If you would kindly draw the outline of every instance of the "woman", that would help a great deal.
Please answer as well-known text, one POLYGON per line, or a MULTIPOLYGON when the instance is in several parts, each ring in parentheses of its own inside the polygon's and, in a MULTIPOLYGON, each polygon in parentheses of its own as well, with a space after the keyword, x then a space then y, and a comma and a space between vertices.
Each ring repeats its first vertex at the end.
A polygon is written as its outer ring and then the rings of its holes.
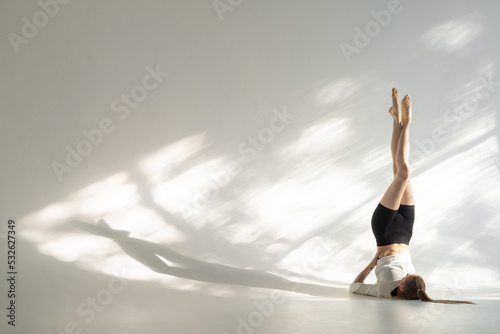
POLYGON ((429 298, 425 291, 425 284, 423 278, 415 273, 415 269, 412 264, 409 249, 409 244, 412 234, 414 219, 414 203, 410 179, 410 172, 408 159, 409 149, 409 127, 412 119, 411 102, 410 96, 406 95, 402 101, 400 106, 399 102, 400 94, 394 87, 392 93, 393 106, 388 110, 394 119, 391 146, 394 179, 382 198, 373 215, 371 225, 377 244, 377 252, 370 263, 356 278, 350 287, 350 292, 384 298, 397 297, 407 299, 419 299, 423 301, 453 304, 465 303, 475 304, 469 301, 435 300, 429 298), (374 268, 377 279, 377 284, 363 284, 365 279, 374 268))

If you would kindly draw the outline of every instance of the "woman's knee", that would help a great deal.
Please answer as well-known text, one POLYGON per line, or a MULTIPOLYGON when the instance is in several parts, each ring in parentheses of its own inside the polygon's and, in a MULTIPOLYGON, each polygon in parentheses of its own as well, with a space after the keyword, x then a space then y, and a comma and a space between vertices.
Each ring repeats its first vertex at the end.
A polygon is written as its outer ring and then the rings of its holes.
POLYGON ((405 182, 409 181, 411 172, 410 171, 409 165, 406 163, 400 163, 402 164, 398 164, 397 168, 396 177, 402 181, 405 182))

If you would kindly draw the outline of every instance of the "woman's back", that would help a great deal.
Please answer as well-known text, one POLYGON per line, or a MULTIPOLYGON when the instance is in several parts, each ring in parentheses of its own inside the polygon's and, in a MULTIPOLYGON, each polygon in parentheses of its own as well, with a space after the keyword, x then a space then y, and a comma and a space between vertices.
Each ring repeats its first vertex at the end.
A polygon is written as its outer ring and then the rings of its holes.
POLYGON ((356 283, 352 283, 350 287, 350 292, 364 295, 368 295, 383 298, 391 298, 391 292, 398 286, 400 282, 406 275, 415 273, 415 269, 412 263, 409 252, 406 252, 382 257, 377 262, 377 266, 375 270, 375 274, 378 282, 374 284, 356 283))

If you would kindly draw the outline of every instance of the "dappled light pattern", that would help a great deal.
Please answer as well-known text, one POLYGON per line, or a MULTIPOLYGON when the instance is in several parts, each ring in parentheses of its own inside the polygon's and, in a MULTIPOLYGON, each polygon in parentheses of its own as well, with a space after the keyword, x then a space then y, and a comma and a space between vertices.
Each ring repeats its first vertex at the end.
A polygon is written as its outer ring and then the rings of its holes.
MULTIPOLYGON (((177 270, 154 270, 130 257, 110 239, 88 234, 67 224, 76 220, 92 224, 105 217, 111 228, 130 232, 131 237, 160 246, 169 247, 207 268, 255 269, 259 272, 273 272, 290 279, 294 278, 334 286, 346 286, 355 271, 374 250, 375 244, 369 225, 371 213, 390 181, 390 154, 388 144, 362 140, 361 124, 352 107, 342 113, 324 117, 290 129, 296 134, 286 142, 272 142, 255 162, 242 166, 243 171, 224 183, 214 181, 231 160, 231 156, 214 155, 203 134, 186 137, 137 161, 137 169, 121 172, 78 191, 23 218, 25 225, 23 237, 35 243, 41 252, 87 269, 143 280, 152 280, 183 289, 199 290, 204 282, 211 282, 199 267, 188 273, 177 270), (273 158, 273 163, 263 169, 259 162, 273 158)), ((424 267, 429 286, 439 287, 448 284, 445 278, 452 272, 468 271, 455 284, 468 288, 497 285, 498 260, 484 257, 485 249, 498 248, 500 213, 494 208, 499 196, 497 121, 490 106, 484 103, 474 112, 455 120, 454 127, 444 122, 443 131, 450 139, 431 144, 421 139, 415 145, 413 182, 417 208, 417 216, 412 243, 413 255, 417 270, 424 267), (470 264, 456 267, 457 262, 478 263, 480 268, 470 264), (430 261, 437 255, 442 259, 438 266, 430 261), (478 218, 472 218, 471 205, 478 218)), ((355 93, 356 79, 346 79, 312 93, 324 98, 318 105, 348 98, 355 93), (337 95, 324 95, 333 88, 337 95)), ((166 256, 160 259, 168 268, 180 268, 166 256)), ((266 286, 257 273, 249 286, 266 286)), ((390 118, 383 109, 379 114, 389 124, 390 118)), ((414 127, 419 127, 418 109, 414 127)), ((221 285, 214 293, 224 294, 221 285)), ((469 87, 468 94, 479 88, 469 87)))
POLYGON ((480 17, 470 15, 468 17, 447 22, 430 29, 422 36, 422 40, 428 44, 433 49, 440 51, 451 52, 460 49, 477 38, 481 32, 482 26, 480 17))
POLYGON ((318 105, 335 105, 336 103, 343 102, 354 95, 354 94, 359 92, 360 85, 354 81, 349 79, 341 79, 328 84, 321 89, 318 93, 316 98, 318 105))
MULTIPOLYGON (((1 190, 0 210, 4 215, 0 238, 4 271, 17 270, 18 280, 2 278, 1 291, 16 287, 16 297, 2 296, 4 310, 0 333, 256 333, 427 333, 494 332, 500 325, 497 314, 500 301, 500 94, 499 1, 418 1, 414 0, 312 1, 135 1, 131 0, 83 1, 0 1, 2 95, 1 190), (350 284, 375 255, 376 242, 371 229, 371 215, 394 178, 390 145, 393 121, 389 111, 393 86, 413 99, 409 159, 416 214, 410 250, 416 273, 423 276, 430 298, 477 301, 477 305, 449 305, 377 298, 348 293, 350 284), (14 228, 16 240, 15 267, 9 249, 14 228), (6 322, 16 313, 16 327, 6 322)), ((375 283, 373 271, 364 282, 375 283)))
MULTIPOLYGON (((498 48, 488 25, 496 26, 496 17, 486 9, 494 6, 485 2, 472 12, 470 9, 448 11, 441 3, 400 2, 400 11, 386 24, 379 23, 371 11, 376 9, 378 17, 388 8, 388 2, 348 2, 340 12, 335 1, 289 5, 279 1, 264 5, 247 1, 219 22, 210 5, 204 7, 193 2, 171 2, 145 11, 144 3, 127 2, 131 22, 127 16, 112 16, 105 5, 95 28, 110 32, 95 47, 88 35, 88 21, 80 21, 95 14, 89 6, 89 15, 60 13, 61 22, 72 22, 81 30, 70 41, 88 38, 77 49, 68 48, 63 58, 48 56, 43 68, 38 68, 43 36, 52 36, 54 45, 66 48, 66 33, 62 28, 53 29, 62 35, 42 34, 27 46, 19 58, 30 60, 12 67, 25 71, 9 73, 13 79, 5 88, 29 85, 37 98, 28 104, 17 91, 5 94, 10 103, 26 103, 12 113, 15 124, 21 124, 24 131, 4 134, 24 143, 12 154, 28 162, 10 168, 32 181, 21 191, 33 191, 33 199, 19 204, 20 237, 48 258, 95 276, 103 274, 188 291, 226 297, 234 295, 233 285, 246 286, 251 293, 262 293, 262 287, 291 291, 287 280, 311 284, 300 291, 340 297, 322 286, 346 288, 373 255, 376 244, 370 228, 371 214, 392 180, 389 113, 391 87, 410 94, 414 103, 410 158, 417 217, 410 247, 416 271, 426 279, 429 289, 488 288, 500 285, 498 48), (67 147, 89 142, 85 158, 65 173, 62 184, 53 176, 49 159, 64 161, 67 147), (154 90, 141 89, 146 66, 158 67, 171 74, 154 90), (113 121, 113 131, 102 134, 96 145, 83 135, 108 118, 113 121), (110 107, 126 93, 138 97, 136 107, 125 108, 118 114, 110 107), (338 45, 344 41, 359 49, 348 63, 338 45), (126 31, 112 34, 106 22, 110 17, 120 21, 126 31), (95 227, 103 218, 114 232, 100 232, 95 227), (89 47, 93 54, 88 59, 73 60, 89 47), (381 26, 376 34, 363 28, 381 26), (26 157, 45 157, 36 164, 26 157), (119 118, 125 108, 127 120, 119 118), (120 41, 120 48, 108 40, 120 41)), ((15 187, 6 188, 16 197, 15 187)))

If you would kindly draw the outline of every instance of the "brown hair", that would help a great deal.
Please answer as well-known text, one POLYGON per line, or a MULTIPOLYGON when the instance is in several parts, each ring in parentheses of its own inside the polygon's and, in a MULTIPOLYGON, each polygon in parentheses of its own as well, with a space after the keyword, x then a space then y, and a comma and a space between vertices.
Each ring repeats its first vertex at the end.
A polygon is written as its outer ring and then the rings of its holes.
POLYGON ((425 289, 425 283, 422 277, 418 275, 410 275, 406 280, 404 286, 404 292, 402 292, 403 298, 415 300, 418 299, 422 301, 429 302, 451 304, 476 304, 470 301, 448 300, 433 300, 426 294, 425 289))

